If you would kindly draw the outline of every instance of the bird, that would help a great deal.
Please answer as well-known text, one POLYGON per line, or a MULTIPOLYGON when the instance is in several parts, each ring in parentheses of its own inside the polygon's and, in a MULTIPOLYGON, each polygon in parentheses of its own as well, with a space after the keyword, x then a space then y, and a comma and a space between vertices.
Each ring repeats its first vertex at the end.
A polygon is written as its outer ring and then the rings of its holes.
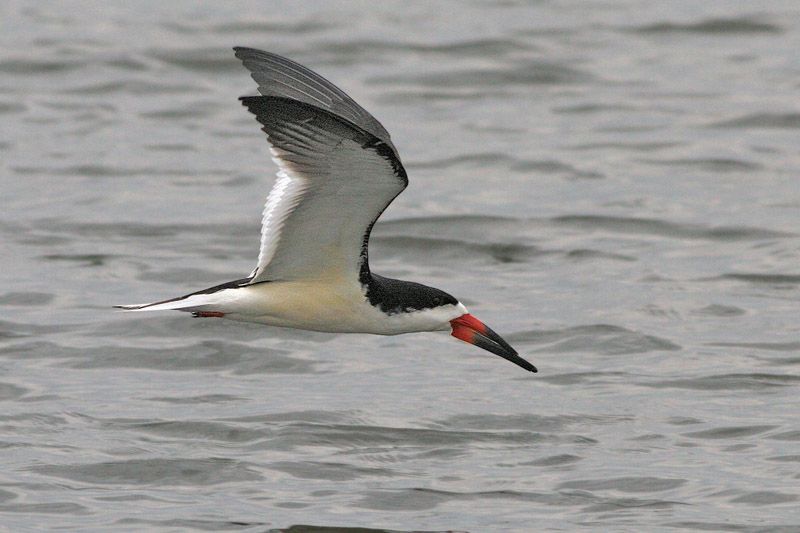
POLYGON ((535 366, 523 358, 498 334, 471 314, 459 300, 442 290, 417 283, 380 276, 370 270, 368 249, 370 234, 377 219, 408 184, 408 176, 387 130, 382 124, 334 84, 313 71, 281 55, 252 48, 234 47, 234 52, 258 86, 259 95, 239 97, 241 102, 255 116, 267 137, 271 155, 279 171, 263 210, 259 255, 256 266, 249 276, 177 297, 145 304, 113 306, 131 312, 171 310, 190 312, 194 317, 219 318, 323 332, 389 335, 450 330, 452 336, 497 355, 531 372, 538 372, 535 366))

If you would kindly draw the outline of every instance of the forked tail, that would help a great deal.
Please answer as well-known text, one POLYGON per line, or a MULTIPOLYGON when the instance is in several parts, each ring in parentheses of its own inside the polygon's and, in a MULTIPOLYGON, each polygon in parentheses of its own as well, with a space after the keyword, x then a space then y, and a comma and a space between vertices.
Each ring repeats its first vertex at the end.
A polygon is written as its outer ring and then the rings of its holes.
POLYGON ((208 311, 208 307, 220 303, 220 299, 216 293, 224 290, 242 287, 248 284, 251 278, 245 278, 229 282, 183 296, 145 304, 117 305, 112 307, 128 311, 150 311, 173 310, 192 312, 199 312, 208 311))

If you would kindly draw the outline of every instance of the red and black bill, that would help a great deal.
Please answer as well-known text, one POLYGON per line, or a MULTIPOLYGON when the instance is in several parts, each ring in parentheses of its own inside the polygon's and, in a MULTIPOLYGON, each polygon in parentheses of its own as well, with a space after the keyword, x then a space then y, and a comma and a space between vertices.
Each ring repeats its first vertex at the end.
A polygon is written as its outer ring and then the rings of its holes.
POLYGON ((495 332, 479 320, 470 314, 465 314, 460 317, 451 321, 452 331, 452 336, 502 357, 515 364, 531 372, 537 372, 537 368, 529 362, 518 355, 518 353, 504 340, 495 332))

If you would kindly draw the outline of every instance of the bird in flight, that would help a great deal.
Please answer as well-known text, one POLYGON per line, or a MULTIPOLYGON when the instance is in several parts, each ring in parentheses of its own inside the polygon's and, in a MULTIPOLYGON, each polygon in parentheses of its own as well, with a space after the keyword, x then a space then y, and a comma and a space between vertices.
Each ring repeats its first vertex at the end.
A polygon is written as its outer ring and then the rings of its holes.
POLYGON ((236 46, 235 53, 257 83, 260 95, 239 98, 262 126, 278 169, 277 178, 264 207, 258 264, 247 277, 171 299, 145 304, 115 306, 128 311, 175 310, 189 312, 196 317, 214 317, 323 332, 347 332, 391 335, 414 332, 449 330, 454 337, 500 356, 533 373, 538 370, 489 327, 469 313, 465 306, 447 292, 417 283, 382 277, 369 270, 368 245, 371 229, 384 210, 408 185, 407 174, 385 127, 340 89, 305 66, 273 53, 236 46))

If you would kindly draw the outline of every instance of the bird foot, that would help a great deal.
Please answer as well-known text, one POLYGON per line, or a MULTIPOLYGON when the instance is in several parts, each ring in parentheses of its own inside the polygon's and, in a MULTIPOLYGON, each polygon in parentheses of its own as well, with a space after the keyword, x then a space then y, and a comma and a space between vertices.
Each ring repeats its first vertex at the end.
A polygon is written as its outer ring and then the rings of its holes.
POLYGON ((198 311, 196 312, 192 312, 192 317, 198 317, 209 318, 207 317, 221 318, 225 316, 225 313, 221 312, 211 311, 198 311))

